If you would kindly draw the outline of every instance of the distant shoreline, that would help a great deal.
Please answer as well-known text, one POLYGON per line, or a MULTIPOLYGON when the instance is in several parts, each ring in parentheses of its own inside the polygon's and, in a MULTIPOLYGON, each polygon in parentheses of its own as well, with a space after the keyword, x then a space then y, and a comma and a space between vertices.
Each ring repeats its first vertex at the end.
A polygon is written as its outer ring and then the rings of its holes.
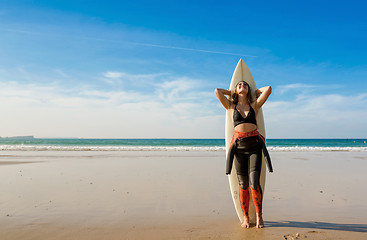
POLYGON ((0 139, 35 139, 35 137, 33 136, 14 136, 10 137, 0 137, 0 139))

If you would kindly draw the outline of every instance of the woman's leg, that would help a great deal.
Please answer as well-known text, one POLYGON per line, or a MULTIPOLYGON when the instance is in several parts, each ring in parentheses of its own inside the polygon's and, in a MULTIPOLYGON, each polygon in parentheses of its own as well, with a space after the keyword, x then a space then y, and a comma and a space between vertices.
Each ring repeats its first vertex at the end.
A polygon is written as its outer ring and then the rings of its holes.
POLYGON ((248 228, 250 227, 249 222, 249 213, 248 215, 249 207, 249 198, 250 200, 249 192, 249 188, 248 167, 248 155, 239 153, 236 153, 235 158, 236 156, 236 161, 235 161, 237 172, 237 176, 239 181, 240 189, 240 201, 244 216, 244 220, 241 226, 244 227, 248 228))
POLYGON ((244 227, 248 228, 250 227, 249 222, 249 199, 250 199, 248 183, 248 177, 243 175, 238 175, 238 176, 240 183, 240 197, 241 205, 243 212, 244 216, 244 220, 241 226, 244 227), (247 187, 245 184, 241 184, 242 181, 242 183, 247 182, 247 187))
POLYGON ((250 163, 249 172, 249 179, 252 195, 253 201, 255 205, 257 217, 257 227, 260 228, 264 227, 264 225, 262 217, 262 190, 260 184, 260 174, 261 172, 262 156, 260 151, 259 153, 253 154, 249 157, 249 165, 250 163))

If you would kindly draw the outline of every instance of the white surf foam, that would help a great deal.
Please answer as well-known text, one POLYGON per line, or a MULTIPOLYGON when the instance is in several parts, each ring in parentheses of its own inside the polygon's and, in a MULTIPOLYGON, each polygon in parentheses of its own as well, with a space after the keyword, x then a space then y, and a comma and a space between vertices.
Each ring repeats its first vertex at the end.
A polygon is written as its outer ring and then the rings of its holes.
MULTIPOLYGON (((67 146, 35 145, 0 145, 0 150, 5 151, 225 151, 225 147, 221 146, 179 146, 67 146)), ((290 147, 268 146, 268 150, 271 152, 314 152, 333 151, 356 152, 363 152, 367 151, 367 147, 304 147, 294 146, 290 147)))

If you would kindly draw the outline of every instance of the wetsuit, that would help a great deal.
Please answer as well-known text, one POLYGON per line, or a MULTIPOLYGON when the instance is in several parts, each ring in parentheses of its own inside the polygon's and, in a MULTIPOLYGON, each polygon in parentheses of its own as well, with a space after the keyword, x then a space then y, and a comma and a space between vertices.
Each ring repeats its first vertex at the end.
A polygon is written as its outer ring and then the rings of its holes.
MULTIPOLYGON (((249 202, 249 187, 251 188, 253 200, 255 204, 256 212, 261 214, 262 210, 262 190, 260 184, 260 178, 262 159, 262 154, 263 152, 267 160, 269 171, 273 172, 270 161, 270 158, 265 145, 265 140, 257 130, 250 132, 240 132, 236 131, 232 138, 231 145, 227 159, 227 166, 226 173, 230 174, 234 158, 235 160, 235 165, 240 187, 240 198, 242 209, 245 215, 248 216, 249 202)), ((243 117, 239 112, 236 105, 234 109, 233 117, 234 127, 243 123, 251 123, 256 125, 256 113, 250 104, 250 110, 246 117, 243 117)))

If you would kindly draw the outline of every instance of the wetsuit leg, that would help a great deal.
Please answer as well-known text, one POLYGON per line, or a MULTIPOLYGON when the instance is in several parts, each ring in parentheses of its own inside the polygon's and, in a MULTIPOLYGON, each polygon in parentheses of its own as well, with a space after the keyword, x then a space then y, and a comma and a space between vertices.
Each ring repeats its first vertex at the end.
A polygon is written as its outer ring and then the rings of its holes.
POLYGON ((249 155, 247 154, 241 153, 240 151, 236 151, 235 156, 235 165, 239 182, 241 188, 246 189, 249 185, 249 179, 248 175, 249 171, 249 155))
POLYGON ((260 185, 255 189, 251 188, 252 196, 256 211, 256 212, 261 214, 262 212, 262 190, 260 185))
POLYGON ((249 170, 248 175, 249 173, 249 178, 250 186, 255 189, 260 185, 260 177, 262 161, 262 153, 259 151, 249 156, 249 170))
POLYGON ((248 186, 246 189, 243 189, 241 186, 240 188, 240 197, 241 205, 243 212, 245 216, 248 216, 249 210, 249 201, 250 199, 249 190, 248 186))
POLYGON ((239 181, 240 189, 240 197, 241 205, 243 212, 245 216, 248 216, 249 206, 249 198, 250 200, 249 191, 249 186, 248 169, 249 161, 248 156, 249 155, 238 152, 235 155, 235 164, 237 172, 237 176, 239 181))
POLYGON ((249 166, 250 164, 249 171, 249 179, 252 192, 253 201, 255 205, 256 211, 258 213, 262 213, 262 190, 260 184, 260 175, 261 171, 262 157, 261 152, 257 152, 259 153, 252 154, 249 158, 249 166))

